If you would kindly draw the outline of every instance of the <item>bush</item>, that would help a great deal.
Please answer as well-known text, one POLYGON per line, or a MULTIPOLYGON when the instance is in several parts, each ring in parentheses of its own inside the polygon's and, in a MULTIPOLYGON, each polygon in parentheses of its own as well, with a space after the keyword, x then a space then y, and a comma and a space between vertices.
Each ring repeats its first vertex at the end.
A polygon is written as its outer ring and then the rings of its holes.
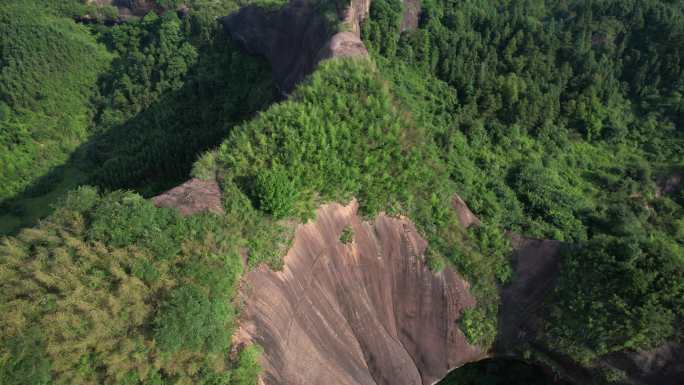
MULTIPOLYGON (((53 168, 65 162, 73 151, 89 137, 92 132, 90 124, 94 111, 91 100, 96 94, 97 82, 112 58, 85 27, 76 24, 69 18, 56 15, 43 1, 29 0, 7 0, 0 4, 0 90, 1 125, 0 138, 0 202, 14 196, 36 183, 53 168)), ((35 188, 34 192, 38 193, 44 188, 35 188)))
POLYGON ((442 271, 446 266, 446 261, 444 257, 433 250, 435 249, 428 246, 426 260, 428 266, 430 270, 434 273, 438 273, 442 271))
POLYGON ((339 238, 340 242, 346 245, 352 242, 354 238, 354 232, 351 226, 346 226, 343 230, 339 238))
POLYGON ((238 246, 245 243, 239 227, 228 218, 205 214, 182 218, 170 210, 157 209, 148 201, 133 193, 115 192, 99 198, 93 188, 83 187, 68 195, 52 216, 35 228, 23 230, 17 237, 3 238, 0 242, 0 300, 4 311, 0 321, 0 382, 10 384, 150 383, 158 384, 176 381, 201 384, 223 378, 232 364, 228 358, 235 311, 233 305, 236 283, 243 270, 238 246))
POLYGON ((286 217, 292 215, 299 196, 297 189, 291 177, 282 166, 276 166, 269 170, 265 170, 258 173, 255 182, 255 192, 258 203, 260 209, 272 215, 274 219, 281 219, 286 217))
POLYGON ((210 151, 205 153, 194 163, 192 168, 191 175, 195 178, 206 180, 214 180, 216 177, 217 168, 216 161, 216 152, 210 151))
POLYGON ((185 285, 175 289, 170 293, 170 297, 161 307, 155 319, 155 339, 163 351, 170 352, 176 352, 182 349, 196 351, 217 352, 224 351, 229 344, 231 326, 228 323, 232 318, 229 302, 222 297, 212 299, 207 293, 193 285, 185 285))
POLYGON ((256 345, 250 345, 241 350, 239 354, 236 367, 232 370, 231 381, 231 385, 257 385, 257 380, 258 376, 261 372, 261 368, 258 361, 262 351, 260 347, 256 345))
POLYGON ((467 340, 471 344, 483 347, 488 347, 494 342, 494 338, 496 335, 497 323, 496 319, 488 315, 483 307, 476 307, 463 310, 459 325, 467 340))

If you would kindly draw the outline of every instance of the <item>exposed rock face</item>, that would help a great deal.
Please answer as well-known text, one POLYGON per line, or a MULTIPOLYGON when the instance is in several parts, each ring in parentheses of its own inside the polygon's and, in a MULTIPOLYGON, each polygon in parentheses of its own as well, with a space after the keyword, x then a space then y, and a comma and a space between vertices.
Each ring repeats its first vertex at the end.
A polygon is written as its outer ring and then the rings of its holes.
POLYGON ((103 5, 110 5, 116 7, 119 11, 120 16, 124 19, 131 16, 136 16, 141 17, 155 9, 156 5, 154 0, 89 0, 88 2, 102 6, 103 5))
POLYGON ((412 30, 417 28, 419 23, 421 7, 422 0, 403 0, 403 12, 401 26, 401 31, 412 30))
POLYGON ((678 171, 680 172, 675 172, 663 179, 657 184, 656 193, 656 197, 673 194, 680 190, 684 184, 684 171, 678 171))
POLYGON ((351 32, 341 32, 334 35, 327 44, 326 43, 319 53, 319 57, 317 58, 317 62, 330 58, 337 57, 353 57, 366 56, 368 53, 366 47, 359 37, 351 32))
POLYGON ((297 83, 314 71, 318 63, 322 60, 335 57, 367 56, 367 50, 359 38, 360 22, 366 15, 370 4, 369 0, 354 0, 348 8, 338 11, 340 19, 350 32, 333 33, 325 19, 314 6, 305 0, 295 0, 279 9, 266 9, 253 6, 243 7, 239 11, 221 19, 224 29, 249 53, 265 57, 271 65, 274 77, 281 91, 286 94, 292 91, 297 83))
POLYGON ((224 212, 221 200, 221 191, 217 182, 213 180, 209 181, 194 178, 182 184, 153 198, 153 203, 158 207, 169 207, 176 208, 181 214, 185 216, 200 212, 206 211, 221 214, 224 212))
POLYGON ((452 201, 452 206, 456 211, 460 223, 464 228, 468 228, 474 225, 478 227, 481 223, 480 219, 471 211, 467 205, 463 200, 458 194, 454 194, 452 201))
POLYGON ((408 220, 379 215, 373 223, 362 222, 356 214, 356 203, 345 206, 335 204, 325 205, 317 211, 317 219, 297 229, 294 244, 285 258, 285 267, 281 273, 262 268, 248 273, 243 286, 245 305, 241 327, 235 337, 238 342, 256 342, 264 348, 263 363, 263 382, 267 385, 308 385, 312 384, 343 385, 429 385, 441 379, 452 369, 486 356, 479 348, 468 344, 458 326, 461 309, 474 306, 475 301, 468 291, 468 284, 455 272, 448 267, 438 274, 430 273, 422 256, 427 244, 408 220), (345 226, 351 226, 354 233, 353 242, 345 245, 338 240, 345 226))
MULTIPOLYGON (((499 331, 494 353, 505 355, 515 354, 514 349, 524 343, 545 354, 564 375, 574 383, 583 385, 602 384, 593 372, 564 356, 553 351, 542 343, 543 321, 545 316, 543 307, 547 294, 553 290, 561 267, 560 252, 564 244, 560 241, 536 239, 510 234, 514 252, 515 280, 501 291, 501 301, 499 324, 499 331)), ((643 385, 684 385, 684 347, 681 343, 670 342, 659 347, 646 351, 625 351, 614 353, 600 359, 596 364, 599 366, 623 370, 627 378, 620 384, 643 385)))
POLYGON ((342 19, 345 25, 358 37, 360 34, 361 24, 368 15, 371 3, 371 0, 351 0, 351 4, 348 8, 340 10, 342 14, 342 19))
POLYGON ((514 264, 515 278, 513 282, 502 289, 497 350, 503 353, 507 353, 521 343, 533 341, 542 329, 541 323, 543 314, 541 312, 546 295, 553 289, 560 267, 559 253, 563 244, 559 241, 528 238, 514 234, 509 234, 514 251, 514 264))

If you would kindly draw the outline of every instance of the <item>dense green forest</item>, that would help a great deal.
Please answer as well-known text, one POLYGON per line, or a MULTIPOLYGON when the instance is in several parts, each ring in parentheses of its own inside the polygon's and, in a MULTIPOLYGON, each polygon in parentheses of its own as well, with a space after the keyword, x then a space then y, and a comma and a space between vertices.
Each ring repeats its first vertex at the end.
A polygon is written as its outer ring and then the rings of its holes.
POLYGON ((0 63, 0 120, 2 127, 0 134, 0 202, 29 187, 31 183, 57 165, 64 163, 77 146, 83 142, 88 135, 93 117, 92 98, 97 93, 97 78, 112 59, 112 55, 82 26, 56 15, 37 3, 16 1, 0 6, 0 51, 2 56, 0 63))
POLYGON ((639 1, 563 2, 523 1, 425 2, 418 30, 400 32, 401 4, 397 0, 373 1, 370 17, 363 30, 364 39, 380 63, 417 68, 429 77, 439 110, 430 112, 444 117, 444 123, 430 132, 459 191, 472 209, 489 223, 529 236, 562 240, 574 245, 565 252, 562 275, 556 291, 549 297, 546 343, 588 365, 597 357, 616 350, 645 348, 682 335, 681 322, 684 315, 684 196, 681 187, 662 193, 668 176, 682 174, 684 162, 684 5, 680 2, 639 1))
MULTIPOLYGON (((603 355, 623 349, 643 349, 684 336, 684 196, 683 186, 666 182, 684 171, 684 4, 678 1, 425 0, 417 30, 401 31, 402 6, 400 0, 374 0, 361 32, 372 58, 326 61, 284 101, 278 101, 268 65, 261 59, 243 54, 214 20, 252 1, 158 0, 156 12, 120 23, 115 9, 75 1, 10 0, 0 6, 0 234, 14 234, 0 240, 0 384, 255 384, 258 348, 235 349, 229 341, 240 306, 234 296, 242 271, 262 263, 279 269, 293 232, 283 219, 310 220, 321 202, 359 200, 361 214, 370 218, 381 211, 409 216, 429 243, 428 264, 437 271, 449 263, 468 279, 479 304, 464 313, 460 325, 469 341, 488 347, 497 335, 498 288, 513 279, 507 231, 565 242, 558 287, 547 298, 542 343, 589 368, 603 355), (183 218, 144 199, 191 177, 219 180, 226 216, 204 214, 183 218), (450 203, 457 192, 483 221, 481 227, 462 229, 450 203), (190 10, 181 18, 173 11, 186 4, 190 10), (88 25, 74 22, 92 15, 88 25)), ((621 373, 610 372, 605 380, 620 380, 621 373)), ((262 6, 277 6, 281 2, 257 1, 262 6)))
POLYGON ((65 2, 53 7, 38 6, 36 2, 17 1, 0 7, 8 22, 2 25, 10 31, 3 33, 2 109, 3 113, 2 152, 3 179, 0 187, 1 233, 11 233, 49 213, 51 204, 68 190, 80 184, 96 185, 104 189, 134 188, 145 195, 157 193, 183 181, 200 152, 217 145, 234 124, 250 116, 274 100, 276 94, 268 66, 260 59, 241 54, 216 24, 215 17, 238 7, 237 3, 225 1, 223 6, 197 7, 181 21, 174 11, 158 16, 152 12, 138 22, 105 27, 96 23, 87 28, 66 17, 74 12, 65 2), (62 33, 57 27, 72 33, 63 38, 62 33), (60 41, 49 44, 42 36, 60 41))
POLYGON ((239 235, 226 230, 232 228, 229 218, 205 214, 183 219, 172 209, 160 210, 137 194, 121 192, 100 196, 94 188, 84 187, 68 194, 55 213, 38 227, 22 231, 17 238, 5 239, 0 247, 3 260, 0 272, 2 292, 2 349, 0 353, 0 379, 3 384, 80 384, 91 383, 114 384, 248 384, 258 371, 255 348, 244 349, 232 361, 228 355, 235 316, 232 297, 242 270, 239 254, 239 235))

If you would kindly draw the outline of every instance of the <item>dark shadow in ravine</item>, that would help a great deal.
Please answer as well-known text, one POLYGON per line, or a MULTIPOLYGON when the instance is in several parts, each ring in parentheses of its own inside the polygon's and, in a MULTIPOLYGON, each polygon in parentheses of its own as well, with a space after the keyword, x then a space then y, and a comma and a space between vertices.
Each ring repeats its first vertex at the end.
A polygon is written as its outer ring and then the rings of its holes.
POLYGON ((452 371, 442 380, 436 385, 572 385, 569 383, 565 382, 559 378, 549 369, 541 366, 528 363, 520 360, 508 358, 491 358, 465 365, 452 371))

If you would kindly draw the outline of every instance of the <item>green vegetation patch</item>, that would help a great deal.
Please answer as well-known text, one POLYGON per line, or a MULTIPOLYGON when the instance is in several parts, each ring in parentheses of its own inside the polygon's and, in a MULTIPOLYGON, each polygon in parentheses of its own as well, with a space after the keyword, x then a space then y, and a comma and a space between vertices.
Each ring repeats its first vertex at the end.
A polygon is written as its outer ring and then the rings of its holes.
POLYGON ((346 226, 341 233, 339 238, 340 242, 346 245, 352 243, 354 239, 354 232, 351 226, 346 226))
POLYGON ((233 362, 228 357, 236 310, 234 300, 236 284, 243 270, 239 247, 242 243, 239 232, 229 218, 206 214, 183 218, 171 209, 157 209, 148 201, 133 193, 119 192, 101 196, 93 189, 85 187, 70 193, 54 214, 38 227, 24 230, 15 238, 4 238, 0 247, 2 266, 0 270, 0 301, 4 315, 0 320, 0 383, 9 384, 150 383, 253 384, 258 369, 253 348, 243 353, 233 362))
MULTIPOLYGON (((666 195, 659 195, 657 184, 682 167, 684 150, 682 103, 684 12, 680 4, 654 1, 557 2, 529 1, 460 2, 424 1, 419 24, 416 30, 400 31, 401 3, 395 0, 378 0, 371 3, 371 18, 363 24, 362 37, 399 98, 407 100, 412 116, 428 116, 432 126, 424 132, 432 137, 449 176, 470 208, 484 221, 485 227, 471 232, 484 251, 496 253, 507 247, 498 234, 502 228, 527 236, 560 240, 576 245, 565 253, 559 286, 546 307, 548 339, 544 341, 558 351, 589 365, 592 360, 609 352, 657 345, 667 338, 681 338, 681 299, 682 250, 681 217, 684 213, 681 185, 666 195)), ((471 340, 479 334, 476 312, 467 312, 461 325, 471 340)), ((441 256, 433 250, 429 260, 436 269, 441 268, 441 256)), ((511 278, 510 269, 495 273, 501 282, 511 278)))
POLYGON ((111 60, 111 56, 84 27, 76 24, 70 19, 53 14, 49 9, 34 1, 5 1, 0 7, 0 168, 0 203, 27 188, 53 167, 65 162, 71 153, 88 136, 93 115, 91 99, 97 92, 97 80, 111 60))

